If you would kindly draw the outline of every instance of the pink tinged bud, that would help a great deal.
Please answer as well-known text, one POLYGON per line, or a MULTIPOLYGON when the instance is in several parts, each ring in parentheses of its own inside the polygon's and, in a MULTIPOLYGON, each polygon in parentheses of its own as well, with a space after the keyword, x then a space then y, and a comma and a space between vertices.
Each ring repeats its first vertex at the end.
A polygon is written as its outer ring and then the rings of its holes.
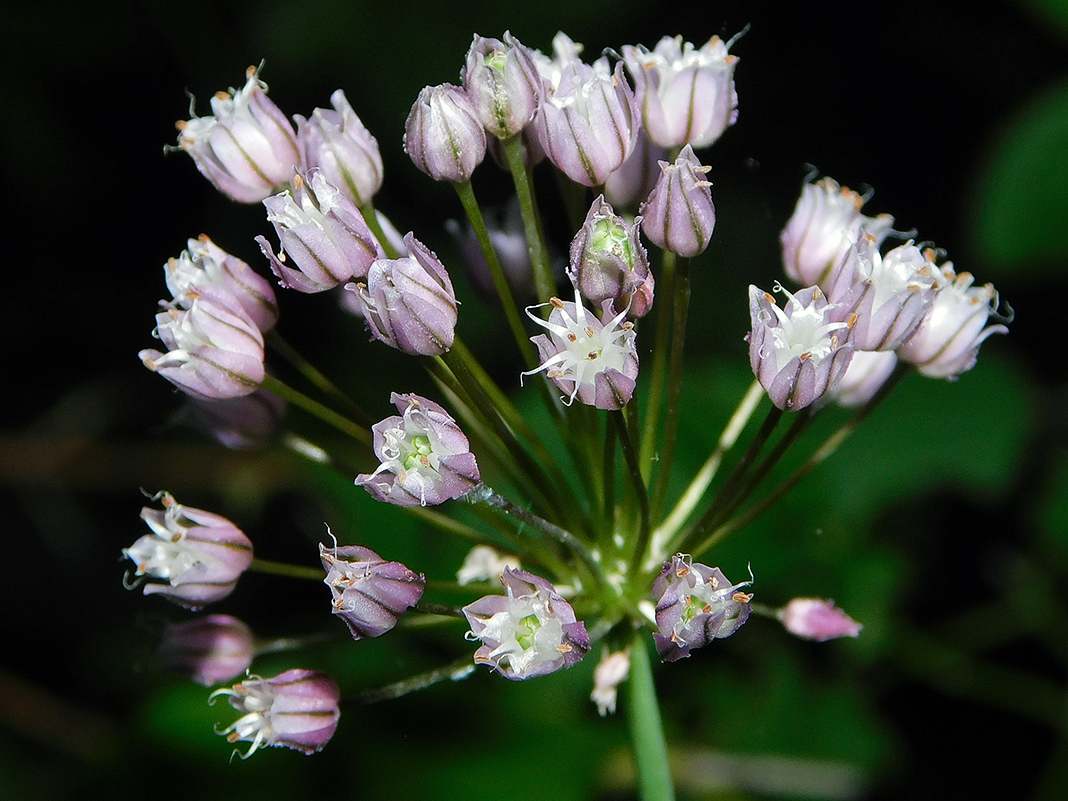
POLYGON ((278 318, 279 311, 275 295, 270 283, 251 268, 247 263, 218 247, 204 234, 197 239, 189 239, 187 250, 165 264, 166 282, 177 305, 187 309, 195 298, 205 296, 217 299, 225 305, 232 297, 262 333, 273 328, 278 318))
POLYGON ((629 651, 610 652, 605 651, 600 662, 597 666, 594 673, 594 687, 590 697, 593 702, 597 705, 599 714, 603 717, 610 713, 614 714, 616 710, 617 695, 618 687, 629 676, 630 662, 629 651))
POLYGON ((420 93, 407 119, 404 148, 416 166, 435 180, 465 183, 485 157, 486 149, 485 130, 464 90, 451 84, 443 84, 435 87, 425 87, 420 93))
POLYGON ((502 140, 512 137, 524 129, 533 119, 539 108, 542 90, 542 82, 531 51, 506 32, 504 42, 476 35, 467 56, 466 66, 463 73, 463 86, 475 113, 487 132, 502 140))
POLYGON ((328 548, 320 544, 320 556, 327 573, 324 581, 331 589, 333 613, 345 621, 355 640, 380 636, 392 629, 406 610, 416 605, 422 596, 425 584, 425 577, 410 570, 399 562, 386 562, 371 550, 357 546, 348 546, 328 548))
POLYGON ((978 288, 973 285, 974 277, 968 272, 956 274, 950 261, 936 268, 936 297, 914 334, 896 351, 901 360, 916 365, 920 373, 929 377, 953 380, 974 366, 979 348, 985 339, 995 333, 1008 333, 1008 328, 1001 324, 986 326, 989 317, 997 311, 999 296, 991 283, 978 288))
POLYGON ((293 127, 275 104, 267 98, 265 84, 259 81, 256 68, 249 67, 246 85, 240 90, 231 89, 229 93, 219 92, 211 100, 213 116, 196 118, 178 123, 178 147, 190 154, 200 171, 222 192, 235 201, 249 203, 261 201, 292 177, 293 171, 300 163, 300 153, 293 127))
MULTIPOLYGON (((240 576, 251 564, 253 557, 252 543, 232 522, 216 514, 180 505, 166 492, 159 496, 164 510, 142 509, 141 516, 153 533, 142 537, 122 553, 136 565, 134 577, 146 577, 160 581, 143 583, 143 594, 160 594, 181 605, 194 609, 226 597, 233 591, 240 576)), ((143 582, 136 580, 128 587, 133 588, 143 582)))
POLYGON ((383 165, 377 141, 366 128, 350 106, 343 91, 338 89, 331 96, 332 110, 316 108, 310 120, 298 115, 293 116, 297 123, 299 144, 304 155, 305 170, 318 168, 328 183, 336 187, 358 207, 365 206, 380 188, 383 180, 383 165))
POLYGON ((636 145, 631 154, 616 171, 609 175, 604 184, 604 193, 607 200, 615 206, 621 208, 636 209, 646 199, 653 189, 661 173, 659 162, 667 159, 668 152, 666 148, 652 144, 643 130, 639 128, 636 145))
POLYGON ((403 240, 411 256, 398 259, 381 259, 372 263, 365 282, 346 285, 345 289, 357 292, 368 327, 375 338, 409 355, 441 355, 452 347, 457 319, 457 302, 449 275, 437 256, 410 233, 403 240))
POLYGON ((197 423, 225 447, 236 450, 249 450, 265 446, 274 434, 285 412, 285 401, 278 396, 264 390, 258 390, 248 395, 217 401, 205 401, 193 399, 193 408, 197 423))
POLYGON ((239 619, 226 615, 211 615, 197 619, 168 626, 157 650, 167 668, 190 674, 194 682, 206 687, 230 680, 246 672, 251 663, 253 655, 253 638, 249 627, 239 619))
POLYGON ((732 585, 719 569, 693 563, 688 555, 678 554, 664 564, 663 571, 653 586, 658 632, 653 635, 657 649, 662 661, 673 661, 690 656, 690 650, 708 645, 713 639, 729 637, 745 623, 750 613, 751 595, 741 591, 749 582, 732 585))
POLYGON ((836 608, 833 601, 808 598, 794 598, 777 614, 787 631, 798 637, 820 642, 841 637, 857 637, 863 627, 840 609, 836 608))
POLYGON ((861 351, 855 350, 847 368, 836 384, 829 390, 828 395, 838 405, 848 408, 853 408, 861 406, 868 402, 888 380, 898 363, 898 359, 894 351, 861 351))
POLYGON ((614 308, 624 308, 628 305, 634 293, 650 275, 647 253, 639 238, 640 217, 630 225, 612 209, 601 194, 594 202, 582 227, 571 243, 569 273, 584 298, 599 306, 605 301, 612 301, 614 308))
POLYGON ((804 185, 793 214, 779 237, 782 245, 785 272, 790 278, 804 286, 821 285, 832 269, 839 265, 851 248, 866 235, 878 246, 890 231, 894 221, 893 216, 885 214, 870 218, 860 213, 866 198, 825 176, 818 181, 804 185))
POLYGON ((697 147, 708 146, 717 140, 727 128, 737 120, 737 96, 733 77, 738 58, 728 54, 729 45, 716 36, 699 49, 678 37, 663 37, 652 52, 641 46, 623 48, 624 60, 635 82, 635 89, 644 127, 653 142, 662 147, 680 147, 687 144, 697 147))
POLYGON ((771 294, 750 285, 750 305, 752 330, 748 337, 752 370, 776 407, 786 411, 798 411, 815 402, 837 383, 848 366, 853 353, 850 336, 857 317, 840 305, 830 304, 818 287, 809 287, 792 294, 780 286, 775 287, 789 298, 784 308, 780 308, 771 294))
POLYGON ((659 247, 685 257, 696 257, 708 247, 714 228, 716 217, 711 195, 711 184, 706 177, 711 167, 702 166, 689 145, 683 148, 674 164, 659 162, 661 174, 653 190, 639 210, 642 217, 642 229, 648 238, 659 247))
POLYGON ((248 742, 252 744, 241 757, 246 758, 262 747, 287 747, 309 755, 321 750, 335 733, 339 716, 340 691, 337 682, 322 672, 299 669, 291 669, 273 678, 265 679, 254 675, 228 689, 217 690, 210 695, 209 703, 221 695, 226 695, 230 704, 244 715, 228 727, 215 730, 231 743, 248 742))
POLYGON ((402 416, 389 417, 373 426, 373 450, 382 463, 375 472, 358 476, 355 483, 366 488, 369 493, 378 500, 401 506, 434 505, 463 496, 481 482, 477 464, 466 437, 449 414, 439 405, 418 395, 393 393, 390 398, 402 416))
POLYGON ((161 375, 193 398, 210 401, 245 396, 255 391, 264 378, 264 346, 261 331, 232 297, 228 306, 223 304, 223 299, 204 296, 192 300, 187 311, 166 303, 163 311, 156 316, 157 325, 154 333, 170 350, 165 354, 155 350, 143 350, 138 354, 145 366, 161 375))
POLYGON ((354 203, 325 179, 319 170, 309 172, 306 180, 298 174, 293 179, 293 192, 289 190, 264 200, 269 222, 273 224, 282 246, 277 257, 264 236, 255 238, 283 287, 307 293, 325 291, 351 279, 364 277, 375 260, 383 256, 383 252, 354 203), (293 261, 287 264, 287 256, 293 261))
MULTIPOLYGON (((544 372, 566 395, 566 402, 569 406, 576 398, 584 404, 607 410, 621 409, 632 398, 638 372, 638 362, 633 324, 625 321, 626 311, 620 312, 604 323, 584 308, 576 286, 574 304, 553 298, 550 303, 529 307, 526 314, 550 333, 530 338, 538 348, 542 364, 534 370, 523 372, 523 376, 544 372), (547 305, 553 306, 547 321, 531 313, 531 309, 547 305)), ((604 318, 610 314, 611 301, 605 301, 602 308, 604 318)))
POLYGON ((547 580, 521 570, 507 569, 501 577, 507 595, 488 595, 463 608, 470 627, 466 639, 482 641, 474 656, 475 664, 485 664, 510 680, 522 680, 551 673, 578 663, 589 650, 589 639, 583 623, 578 621, 570 604, 561 597, 547 580))

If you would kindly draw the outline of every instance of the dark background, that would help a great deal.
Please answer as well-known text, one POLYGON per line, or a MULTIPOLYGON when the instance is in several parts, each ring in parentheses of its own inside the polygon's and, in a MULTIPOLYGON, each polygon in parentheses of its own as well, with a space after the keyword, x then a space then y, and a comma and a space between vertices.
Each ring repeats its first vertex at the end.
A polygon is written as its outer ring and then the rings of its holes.
MULTIPOLYGON (((266 231, 261 208, 235 206, 212 189, 183 154, 162 155, 193 93, 203 114, 214 91, 242 82, 246 66, 265 60, 264 78, 283 111, 307 115, 339 86, 381 145, 387 179, 375 205, 450 261, 457 257, 441 223, 461 213, 452 192, 419 174, 400 149, 404 118, 422 85, 457 80, 473 31, 496 37, 509 27, 524 43, 547 51, 558 28, 586 45, 585 55, 678 33, 696 43, 751 27, 735 45, 740 121, 708 152, 719 220, 713 246, 695 270, 686 463, 698 464, 746 381, 746 284, 769 285, 777 274, 777 237, 810 164, 853 188, 876 190, 870 206, 946 249, 958 267, 996 284, 1018 315, 1010 335, 986 343, 977 369, 954 384, 911 378, 843 451, 769 517, 727 545, 720 562, 732 577, 752 562, 764 602, 778 604, 797 594, 831 596, 868 626, 860 640, 819 646, 790 640, 772 624, 758 620, 737 637, 657 674, 682 787, 693 797, 977 797, 1008 789, 1014 797, 1061 798, 1067 789, 1068 559, 1065 327, 1060 319, 1068 224, 1068 19, 1055 3, 894 2, 877 6, 728 2, 658 9, 603 2, 546 2, 520 9, 438 4, 192 2, 44 5, 8 16, 0 64, 0 168, 7 187, 0 366, 5 412, 0 434, 0 499, 7 555, 0 557, 0 783, 6 797, 39 799, 134 792, 162 798, 304 797, 325 793, 356 797, 631 798, 623 717, 602 722, 586 699, 593 664, 542 681, 515 685, 482 676, 389 703, 346 711, 334 743, 314 759, 276 750, 228 765, 229 748, 209 730, 227 711, 205 706, 205 692, 152 668, 152 638, 181 611, 122 589, 119 551, 141 535, 139 490, 169 489, 183 502, 228 514, 255 539, 259 555, 312 565, 323 522, 440 579, 455 571, 464 548, 378 513, 341 482, 317 476, 276 448, 246 456, 224 451, 175 422, 182 400, 138 364, 163 287, 162 264, 200 232, 263 269, 253 236, 266 231)), ((386 415, 382 375, 396 364, 327 299, 283 297, 283 333, 369 406, 386 415)), ((348 689, 374 686, 457 657, 466 647, 452 631, 421 640, 365 643, 357 660, 345 641, 301 656, 304 666, 331 669, 348 689)), ((251 575, 220 609, 246 617, 264 636, 333 628, 321 618, 324 588, 251 575)), ((503 198, 503 183, 487 162, 474 181, 486 198, 503 198)), ((460 318, 471 342, 493 332, 460 318)))

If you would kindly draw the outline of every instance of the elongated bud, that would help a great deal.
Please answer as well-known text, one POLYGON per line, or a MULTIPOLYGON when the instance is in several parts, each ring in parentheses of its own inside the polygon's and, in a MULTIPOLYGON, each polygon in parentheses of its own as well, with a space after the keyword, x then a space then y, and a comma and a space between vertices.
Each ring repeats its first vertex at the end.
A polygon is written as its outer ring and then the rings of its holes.
POLYGON ((777 614, 786 629, 797 637, 821 642, 842 637, 857 637, 863 627, 843 611, 835 606, 833 601, 810 598, 794 598, 777 614))
POLYGON ((435 87, 425 87, 420 93, 407 119, 404 148, 416 166, 435 180, 465 183, 485 157, 486 147, 485 130, 463 89, 450 84, 443 84, 435 87))
POLYGON ((355 640, 380 636, 393 628, 400 617, 420 600, 425 584, 425 577, 410 570, 399 562, 386 562, 371 550, 358 546, 345 546, 328 548, 320 544, 320 556, 327 573, 324 581, 331 589, 333 612, 347 624, 355 640))
POLYGON ((338 89, 330 97, 332 109, 315 108, 310 120, 295 114, 298 130, 298 139, 304 158, 304 170, 319 169, 328 183, 336 187, 358 207, 366 205, 380 188, 383 180, 383 165, 377 141, 370 133, 348 103, 343 91, 338 89))
POLYGON ((642 229, 648 239, 658 246, 684 257, 695 257, 706 249, 713 233, 716 217, 711 195, 711 183, 706 179, 710 168, 701 165, 688 144, 683 148, 674 164, 660 161, 661 175, 653 190, 639 211, 642 216, 642 229))

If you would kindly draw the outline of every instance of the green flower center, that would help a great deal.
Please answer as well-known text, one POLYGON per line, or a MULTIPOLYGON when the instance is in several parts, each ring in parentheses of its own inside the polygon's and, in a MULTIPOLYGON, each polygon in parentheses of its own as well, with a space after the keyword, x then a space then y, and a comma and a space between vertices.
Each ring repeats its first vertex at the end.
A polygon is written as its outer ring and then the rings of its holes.
POLYGON ((536 633, 541 628, 541 624, 536 615, 532 614, 520 620, 516 628, 516 639, 523 650, 529 649, 534 643, 536 633))

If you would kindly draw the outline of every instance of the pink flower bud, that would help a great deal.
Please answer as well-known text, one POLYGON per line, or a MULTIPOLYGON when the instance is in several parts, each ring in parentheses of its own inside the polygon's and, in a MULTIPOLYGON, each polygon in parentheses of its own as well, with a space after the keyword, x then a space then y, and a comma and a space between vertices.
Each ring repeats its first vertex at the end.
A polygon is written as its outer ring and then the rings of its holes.
POLYGON ((888 380, 898 363, 898 358, 893 351, 854 351, 848 366, 838 382, 831 387, 826 397, 841 406, 851 408, 862 406, 870 400, 888 380))
POLYGON ((488 132, 498 139, 507 139, 523 130, 535 118, 541 99, 542 83, 531 51, 506 32, 504 42, 476 35, 468 54, 463 76, 463 86, 477 117, 488 132))
POLYGON ((248 395, 216 401, 207 401, 191 398, 194 425, 204 430, 225 447, 236 450, 250 450, 265 446, 271 439, 285 413, 286 404, 282 398, 265 390, 258 390, 248 395))
POLYGON ((711 184, 706 177, 711 168, 701 165, 690 145, 685 145, 674 164, 659 162, 661 174, 652 192, 639 209, 642 219, 642 230, 653 244, 684 257, 696 257, 708 247, 715 225, 715 211, 711 195, 711 184))
POLYGON ((777 614, 786 629, 797 637, 821 642, 840 637, 857 637, 863 627, 840 609, 836 608, 833 601, 808 598, 794 598, 777 614))
POLYGON ((371 550, 357 546, 347 546, 327 548, 320 544, 320 556, 327 575, 324 581, 331 589, 333 613, 345 621, 355 640, 370 637, 378 637, 392 629, 406 610, 416 605, 422 596, 426 577, 410 570, 399 562, 386 562, 371 550))
POLYGON ((244 673, 250 666, 253 654, 253 644, 252 633, 246 624, 239 619, 226 615, 211 615, 168 626, 157 650, 167 668, 189 673, 193 681, 205 687, 230 680, 244 673))
POLYGON ((486 148, 485 130, 465 92, 451 83, 433 87, 427 86, 422 90, 407 119, 403 146, 417 168, 438 181, 448 180, 454 183, 466 183, 485 156, 486 148))
POLYGON ((304 155, 305 170, 318 168, 328 183, 336 187, 358 207, 366 205, 380 188, 383 180, 383 165, 377 141, 366 128, 350 106, 343 91, 338 89, 330 97, 333 110, 316 108, 310 120, 298 115, 293 116, 297 123, 299 144, 304 155))

